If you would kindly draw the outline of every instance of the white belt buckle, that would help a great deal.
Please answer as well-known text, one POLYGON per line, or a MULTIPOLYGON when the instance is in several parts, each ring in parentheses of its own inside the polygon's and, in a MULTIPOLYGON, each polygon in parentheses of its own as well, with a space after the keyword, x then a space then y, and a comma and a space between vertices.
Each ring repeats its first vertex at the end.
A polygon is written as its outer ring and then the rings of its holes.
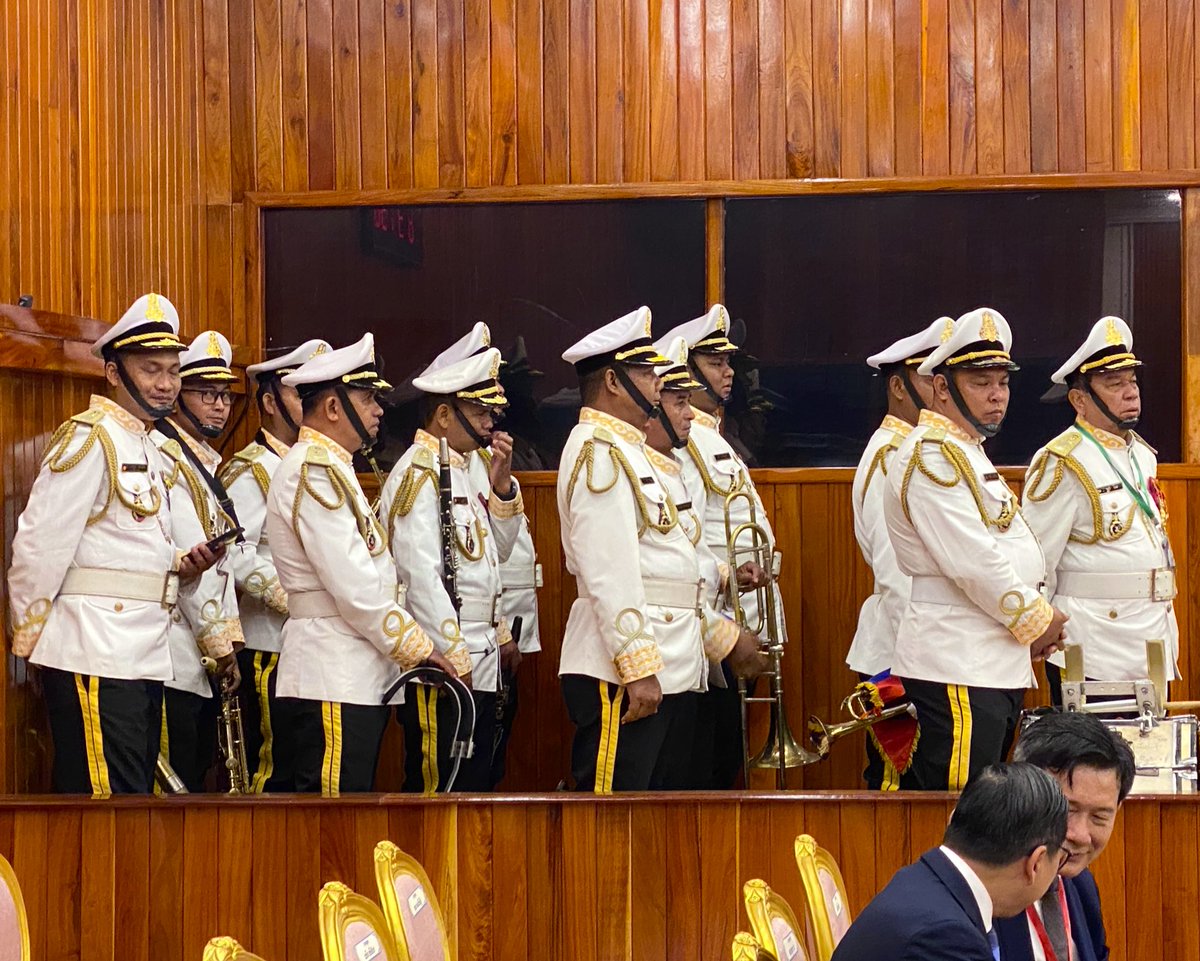
POLYGON ((179 588, 179 575, 175 572, 167 572, 164 578, 163 590, 161 597, 161 603, 164 608, 170 610, 174 608, 177 604, 179 588))
POLYGON ((543 587, 543 567, 541 563, 535 563, 533 568, 534 578, 533 577, 535 589, 543 587))
POLYGON ((695 612, 697 617, 703 618, 703 603, 704 589, 706 582, 703 577, 699 579, 696 585, 695 612))
POLYGON ((406 607, 408 588, 406 584, 398 582, 395 592, 395 603, 397 607, 405 609, 406 607))
POLYGON ((1150 598, 1155 601, 1170 601, 1174 599, 1177 593, 1174 571, 1168 567, 1161 569, 1155 569, 1150 572, 1150 598))

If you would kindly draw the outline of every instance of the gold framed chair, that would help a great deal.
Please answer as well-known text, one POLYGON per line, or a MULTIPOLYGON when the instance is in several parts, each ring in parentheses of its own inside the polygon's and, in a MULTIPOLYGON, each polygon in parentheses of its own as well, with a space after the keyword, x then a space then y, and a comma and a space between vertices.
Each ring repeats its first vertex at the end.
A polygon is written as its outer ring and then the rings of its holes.
POLYGON ((28 918, 19 882, 11 865, 7 859, 0 855, 0 907, 0 957, 15 959, 15 961, 31 961, 31 951, 28 918))
POLYGON ((228 936, 218 936, 210 940, 205 947, 202 956, 202 961, 265 961, 257 955, 243 948, 237 940, 228 936))
POLYGON ((324 961, 398 961, 403 957, 396 947, 381 909, 371 900, 354 892, 342 882, 329 882, 323 886, 318 897, 320 937, 324 961))
POLYGON ((770 957, 762 951, 761 946, 756 938, 748 932, 738 932, 734 937, 731 947, 732 961, 763 961, 770 957))
POLYGON ((842 875, 836 861, 827 850, 819 846, 812 836, 802 833, 794 841, 794 853, 806 896, 805 913, 815 957, 812 961, 829 961, 836 947, 850 926, 852 917, 842 875))
POLYGON ((761 879, 752 879, 744 885, 744 902, 754 936, 760 944, 760 951, 776 961, 809 961, 803 939, 803 932, 789 904, 761 879))
POLYGON ((399 952, 399 961, 451 961, 450 947, 443 913, 428 876, 421 864, 390 841, 378 842, 374 850, 375 871, 378 894, 383 913, 399 952))

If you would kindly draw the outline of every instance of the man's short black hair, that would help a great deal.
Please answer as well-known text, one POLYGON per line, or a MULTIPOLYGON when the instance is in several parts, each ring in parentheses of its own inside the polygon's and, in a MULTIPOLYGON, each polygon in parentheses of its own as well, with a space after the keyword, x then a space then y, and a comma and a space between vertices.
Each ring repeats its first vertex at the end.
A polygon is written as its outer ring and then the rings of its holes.
POLYGON ((315 410, 328 394, 334 390, 333 385, 328 385, 310 393, 300 393, 301 401, 302 415, 306 417, 315 410))
POLYGON ((420 399, 419 408, 419 419, 422 427, 428 427, 438 408, 444 404, 454 405, 455 399, 453 395, 437 394, 423 394, 420 399))
POLYGON ((1057 781, 1040 768, 1028 763, 987 766, 971 778, 961 795, 944 835, 944 844, 962 857, 995 867, 1006 866, 1026 857, 1043 844, 1052 856, 1061 849, 1067 830, 1068 804, 1057 781))
POLYGON ((1118 803, 1123 802, 1131 790, 1136 772, 1136 766, 1132 749, 1126 740, 1103 724, 1095 715, 1082 712, 1057 712, 1042 716, 1022 732, 1013 757, 1062 777, 1070 784, 1075 770, 1082 766, 1115 773, 1118 784, 1118 803))

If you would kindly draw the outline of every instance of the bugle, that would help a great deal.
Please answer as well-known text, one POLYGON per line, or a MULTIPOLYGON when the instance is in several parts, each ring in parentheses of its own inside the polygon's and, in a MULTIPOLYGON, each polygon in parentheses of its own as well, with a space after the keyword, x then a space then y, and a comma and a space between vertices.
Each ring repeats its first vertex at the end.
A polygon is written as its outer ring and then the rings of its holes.
POLYGON ((222 680, 214 674, 217 666, 213 659, 205 657, 201 661, 209 672, 219 700, 218 735, 217 739, 218 753, 227 775, 229 784, 228 793, 238 795, 251 793, 251 789, 240 703, 237 690, 226 690, 222 680))

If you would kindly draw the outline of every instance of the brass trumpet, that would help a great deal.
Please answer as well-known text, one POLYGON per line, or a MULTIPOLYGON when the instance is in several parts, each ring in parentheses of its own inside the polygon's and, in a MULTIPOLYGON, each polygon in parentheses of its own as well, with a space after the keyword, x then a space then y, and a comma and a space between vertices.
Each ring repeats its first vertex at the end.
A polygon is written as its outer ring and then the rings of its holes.
MULTIPOLYGON (((809 725, 809 736, 817 751, 816 759, 820 760, 828 756, 832 743, 837 739, 872 726, 882 721, 905 715, 916 717, 916 710, 911 702, 905 702, 882 709, 876 714, 869 713, 859 714, 850 709, 853 719, 839 724, 828 725, 816 716, 810 716, 809 725)), ((843 701, 843 707, 847 707, 854 695, 843 701)))
POLYGON ((742 726, 744 779, 749 788, 751 768, 775 768, 778 789, 787 789, 786 774, 788 769, 816 762, 820 758, 799 744, 789 728, 785 711, 781 660, 785 647, 779 636, 775 590, 777 575, 774 550, 766 530, 758 520, 757 503, 752 489, 747 488, 728 494, 724 504, 725 536, 729 574, 727 601, 738 625, 759 637, 762 651, 770 660, 771 669, 763 673, 770 679, 770 695, 756 698, 744 679, 738 681, 742 726), (751 591, 756 598, 757 617, 751 622, 743 604, 736 577, 737 568, 751 560, 767 573, 767 583, 751 591), (758 753, 752 756, 749 747, 747 722, 748 704, 771 704, 770 726, 766 743, 758 753), (734 525, 732 508, 743 498, 746 502, 748 521, 734 525))

